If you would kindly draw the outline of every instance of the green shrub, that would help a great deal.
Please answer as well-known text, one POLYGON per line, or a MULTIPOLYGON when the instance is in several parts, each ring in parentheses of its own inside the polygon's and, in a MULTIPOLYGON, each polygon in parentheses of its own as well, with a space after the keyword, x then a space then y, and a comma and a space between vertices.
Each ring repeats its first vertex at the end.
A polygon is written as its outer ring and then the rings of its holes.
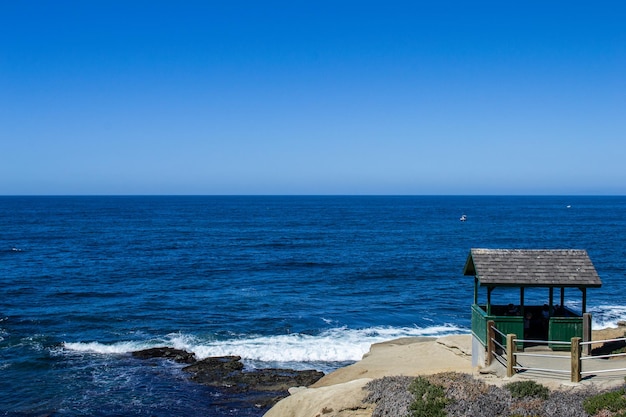
POLYGON ((593 415, 602 410, 607 410, 614 413, 619 417, 626 416, 626 396, 625 389, 621 389, 616 391, 612 391, 596 395, 583 401, 583 408, 588 414, 593 415))
POLYGON ((611 355, 622 354, 622 353, 626 353, 626 347, 620 347, 622 348, 615 349, 610 352, 611 355))
POLYGON ((409 391, 414 395, 415 399, 409 408, 412 417, 446 417, 445 408, 448 401, 446 398, 444 388, 441 386, 430 383, 426 378, 418 377, 409 385, 409 391))
POLYGON ((537 397, 544 400, 548 399, 550 392, 548 388, 531 380, 526 381, 519 381, 510 383, 505 385, 505 386, 510 392, 513 398, 537 397))

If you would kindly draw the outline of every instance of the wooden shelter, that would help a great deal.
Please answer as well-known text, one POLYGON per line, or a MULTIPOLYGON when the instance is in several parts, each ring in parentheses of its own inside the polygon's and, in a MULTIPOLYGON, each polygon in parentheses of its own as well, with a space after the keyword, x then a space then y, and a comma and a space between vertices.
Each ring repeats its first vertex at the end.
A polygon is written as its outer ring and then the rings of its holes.
MULTIPOLYGON (((463 271, 465 276, 474 276, 474 301, 472 307, 472 335, 485 347, 487 342, 487 322, 493 320, 500 331, 504 333, 514 333, 521 339, 529 339, 553 341, 568 341, 573 337, 580 337, 588 341, 590 337, 590 316, 586 314, 587 288, 600 287, 602 283, 586 251, 582 250, 558 250, 494 249, 471 249, 463 271), (494 303, 492 299, 494 291, 502 288, 519 289, 519 303, 494 303), (581 312, 565 307, 565 289, 576 289, 581 299, 581 312), (546 293, 533 291, 534 299, 529 303, 526 299, 526 290, 532 288, 547 289, 546 293), (479 304, 479 296, 482 288, 486 289, 486 300, 479 304), (554 304, 554 289, 560 290, 559 304, 554 304), (542 302, 536 300, 537 294, 541 294, 542 302), (584 316, 589 323, 584 323, 584 316)), ((559 344, 552 344, 551 349, 559 349, 559 344)))

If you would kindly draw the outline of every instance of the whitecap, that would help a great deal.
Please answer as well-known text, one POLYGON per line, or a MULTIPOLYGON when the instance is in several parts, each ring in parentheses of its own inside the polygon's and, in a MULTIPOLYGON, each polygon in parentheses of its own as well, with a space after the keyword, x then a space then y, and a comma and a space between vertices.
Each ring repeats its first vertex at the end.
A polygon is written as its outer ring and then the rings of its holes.
POLYGON ((626 305, 602 305, 589 308, 588 310, 592 317, 592 328, 596 329, 611 328, 618 327, 618 323, 622 321, 626 321, 626 305))
POLYGON ((182 335, 172 336, 171 342, 177 348, 193 352, 200 359, 212 356, 238 355, 247 360, 267 362, 343 362, 360 360, 369 350, 372 344, 404 337, 436 337, 445 335, 467 333, 467 330, 451 325, 424 328, 412 327, 399 328, 389 327, 374 327, 362 329, 350 329, 345 327, 326 330, 318 335, 293 334, 243 337, 224 340, 203 340, 196 337, 182 335))
POLYGON ((446 335, 467 333, 468 330, 452 325, 442 325, 423 328, 417 327, 373 327, 361 329, 352 329, 345 327, 333 328, 316 335, 303 334, 261 335, 238 336, 222 340, 211 336, 203 337, 181 333, 172 333, 163 338, 146 341, 125 341, 109 344, 97 342, 65 342, 62 347, 65 351, 108 355, 113 354, 123 354, 158 346, 166 346, 194 353, 198 359, 216 356, 240 356, 245 361, 274 363, 279 362, 286 363, 352 362, 360 360, 369 350, 372 344, 405 337, 437 337, 446 335))
POLYGON ((155 346, 151 343, 147 342, 124 341, 110 344, 106 344, 98 342, 64 342, 62 345, 65 350, 74 352, 102 354, 123 354, 135 351, 149 348, 155 346))

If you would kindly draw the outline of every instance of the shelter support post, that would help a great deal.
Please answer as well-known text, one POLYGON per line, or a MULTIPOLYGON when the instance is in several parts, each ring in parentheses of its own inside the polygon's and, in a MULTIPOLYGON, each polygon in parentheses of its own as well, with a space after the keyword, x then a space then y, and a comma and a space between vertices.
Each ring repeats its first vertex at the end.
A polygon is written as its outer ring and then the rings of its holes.
POLYGON ((586 308, 587 296, 586 298, 587 292, 585 287, 581 288, 580 288, 582 292, 582 312, 583 314, 586 313, 586 308))
POLYGON ((494 329, 495 323, 492 319, 487 322, 487 338, 488 336, 487 345, 487 356, 485 362, 487 367, 491 364, 492 360, 495 350, 495 345, 494 341, 495 337, 495 333, 494 329))
POLYGON ((549 309, 550 315, 552 315, 554 311, 554 305, 553 301, 554 293, 554 289, 555 288, 551 287, 549 289, 549 309))
MULTIPOLYGON (((592 317, 590 313, 583 313, 583 342, 590 342, 592 339, 592 317)), ((582 350, 585 355, 591 355, 591 344, 585 344, 582 350)))
POLYGON ((479 283, 478 278, 476 275, 474 278, 474 304, 478 304, 478 291, 479 283))

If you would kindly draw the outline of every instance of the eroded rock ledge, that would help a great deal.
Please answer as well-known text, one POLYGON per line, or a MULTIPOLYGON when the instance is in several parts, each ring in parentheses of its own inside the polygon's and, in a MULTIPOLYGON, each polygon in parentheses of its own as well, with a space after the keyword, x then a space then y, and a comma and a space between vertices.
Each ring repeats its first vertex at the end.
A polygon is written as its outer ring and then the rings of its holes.
POLYGON ((162 358, 185 364, 183 371, 189 373, 192 381, 222 390, 232 394, 241 394, 253 398, 256 406, 265 408, 271 406, 289 395, 288 388, 296 386, 308 386, 314 383, 324 376, 323 372, 312 370, 306 370, 276 369, 278 368, 245 370, 240 356, 209 357, 198 361, 194 354, 182 350, 166 347, 158 347, 134 352, 132 356, 141 359, 162 358))

